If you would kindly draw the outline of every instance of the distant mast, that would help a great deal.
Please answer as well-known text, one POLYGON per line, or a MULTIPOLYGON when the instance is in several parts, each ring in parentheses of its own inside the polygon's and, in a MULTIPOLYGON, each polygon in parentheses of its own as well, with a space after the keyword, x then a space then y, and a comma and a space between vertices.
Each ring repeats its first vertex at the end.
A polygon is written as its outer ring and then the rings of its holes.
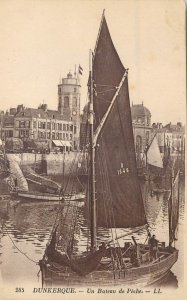
POLYGON ((90 99, 89 106, 89 118, 90 136, 89 141, 90 139, 90 195, 91 221, 91 225, 90 229, 91 233, 91 249, 93 252, 96 248, 96 210, 95 189, 95 148, 93 143, 94 133, 93 125, 94 121, 93 114, 94 114, 93 109, 93 84, 92 63, 93 59, 92 55, 92 51, 90 49, 89 58, 89 101, 90 99))

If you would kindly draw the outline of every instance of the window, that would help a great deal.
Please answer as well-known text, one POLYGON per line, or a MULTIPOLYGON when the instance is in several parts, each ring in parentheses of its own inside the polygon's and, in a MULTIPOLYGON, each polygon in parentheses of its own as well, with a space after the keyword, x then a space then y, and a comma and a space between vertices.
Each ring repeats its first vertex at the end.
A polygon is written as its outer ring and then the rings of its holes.
POLYGON ((49 129, 51 129, 51 123, 49 122, 47 122, 47 129, 51 130, 49 129))
POLYGON ((15 127, 19 128, 19 121, 16 120, 15 123, 15 127))
POLYGON ((65 140, 65 133, 63 133, 63 140, 65 140))
POLYGON ((66 133, 66 138, 68 141, 69 136, 68 138, 68 133, 66 133))
POLYGON ((25 121, 25 126, 26 128, 30 128, 30 121, 25 121))
POLYGON ((70 97, 66 96, 64 98, 64 108, 68 108, 69 106, 69 98, 70 97))
POLYGON ((69 135, 70 139, 71 141, 72 139, 72 134, 69 135))
POLYGON ((47 132, 47 139, 50 139, 50 132, 47 132))
POLYGON ((5 136, 8 137, 13 137, 13 131, 11 130, 7 130, 9 131, 5 131, 5 136))
POLYGON ((57 124, 53 123, 52 124, 52 129, 55 130, 56 128, 55 124, 56 125, 57 124))
POLYGON ((58 130, 62 130, 62 124, 60 122, 58 125, 58 130))
POLYGON ((59 133, 59 139, 62 140, 62 133, 59 133))
POLYGON ((69 124, 67 124, 67 131, 69 131, 69 124))
POLYGON ((36 123, 37 125, 36 121, 33 121, 33 127, 35 130, 36 127, 36 123))
POLYGON ((75 97, 73 97, 73 103, 72 103, 74 107, 77 107, 77 98, 75 97))
POLYGON ((55 132, 52 132, 52 139, 55 140, 55 132))
POLYGON ((142 140, 141 136, 137 135, 136 138, 136 152, 139 153, 142 151, 142 140))
POLYGON ((149 139, 149 131, 146 131, 146 142, 148 145, 149 139))
POLYGON ((40 120, 38 123, 38 128, 42 128, 42 124, 40 120))
POLYGON ((19 123, 19 127, 22 128, 26 127, 25 126, 25 121, 20 121, 19 123))
POLYGON ((24 138, 25 137, 29 137, 29 131, 27 130, 20 130, 19 135, 19 137, 24 138))
POLYGON ((66 124, 63 124, 63 131, 66 131, 66 124))
POLYGON ((76 126, 74 126, 74 134, 76 134, 76 130, 77 132, 76 127, 76 126))

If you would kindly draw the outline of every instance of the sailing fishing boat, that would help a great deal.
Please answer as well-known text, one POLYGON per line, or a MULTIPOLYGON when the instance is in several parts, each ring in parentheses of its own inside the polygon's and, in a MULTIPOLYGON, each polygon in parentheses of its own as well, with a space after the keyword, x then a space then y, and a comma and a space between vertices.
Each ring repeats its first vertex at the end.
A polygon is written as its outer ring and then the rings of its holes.
POLYGON ((128 71, 122 64, 113 44, 108 28, 105 17, 103 13, 97 41, 94 53, 90 52, 90 68, 88 84, 89 88, 89 169, 87 198, 88 202, 88 211, 90 223, 90 246, 87 251, 79 255, 73 253, 73 244, 70 238, 73 226, 72 219, 67 211, 63 215, 62 208, 58 209, 62 216, 55 223, 52 231, 50 240, 46 248, 43 259, 39 262, 43 280, 46 284, 51 283, 67 285, 98 285, 96 286, 129 284, 144 286, 154 283, 166 275, 178 258, 178 252, 172 245, 177 224, 176 216, 172 209, 174 199, 177 203, 178 198, 173 198, 173 192, 171 192, 170 203, 170 243, 166 248, 165 243, 159 244, 157 251, 157 258, 151 260, 149 243, 139 244, 132 236, 132 242, 126 242, 123 248, 118 242, 128 234, 112 236, 106 243, 102 242, 98 246, 98 227, 115 229, 122 228, 129 228, 129 235, 145 229, 150 237, 137 171, 128 88, 128 71), (69 228, 68 243, 63 234, 64 228, 69 228), (66 215, 70 223, 65 222, 66 215), (175 222, 171 221, 175 215, 175 222))
POLYGON ((155 134, 151 142, 147 147, 145 150, 145 166, 146 164, 145 176, 146 180, 152 180, 160 178, 163 174, 163 161, 158 144, 157 139, 157 134, 155 134))
POLYGON ((155 135, 151 143, 147 149, 146 152, 146 164, 151 166, 159 168, 163 168, 163 162, 160 151, 158 145, 156 137, 156 135, 155 135))
MULTIPOLYGON (((160 179, 162 179, 163 171, 163 161, 158 144, 157 139, 157 134, 155 134, 149 146, 148 145, 145 151, 146 169, 144 175, 146 180, 148 180, 152 182, 153 185, 153 181, 157 181, 156 182, 160 179)), ((152 187, 151 195, 163 193, 169 190, 165 190, 165 188, 161 187, 161 182, 158 183, 156 187, 152 187)))

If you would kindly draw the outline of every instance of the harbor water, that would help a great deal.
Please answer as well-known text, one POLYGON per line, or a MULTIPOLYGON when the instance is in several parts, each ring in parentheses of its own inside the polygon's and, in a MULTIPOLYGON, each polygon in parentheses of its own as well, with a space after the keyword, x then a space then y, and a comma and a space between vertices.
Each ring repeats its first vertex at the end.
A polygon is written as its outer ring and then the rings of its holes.
MULTIPOLYGON (((57 216, 59 205, 58 203, 44 202, 24 202, 19 199, 8 199, 1 197, 0 202, 0 279, 1 285, 3 284, 15 287, 29 284, 35 287, 41 287, 41 274, 38 262, 43 256, 47 244, 49 240, 52 228, 57 216)), ((155 195, 151 195, 150 183, 146 182, 142 183, 142 190, 147 218, 150 230, 154 233, 159 241, 164 241, 168 244, 168 214, 167 210, 168 196, 168 192, 155 195)), ((183 270, 184 260, 183 256, 184 252, 183 241, 184 197, 184 182, 180 182, 180 210, 178 234, 178 238, 174 245, 179 249, 179 259, 173 267, 169 275, 164 284, 169 287, 180 287, 183 283, 183 270)), ((84 207, 80 207, 75 238, 75 252, 85 251, 88 246, 88 242, 89 232, 87 228, 87 221, 84 216, 84 207)), ((98 234, 99 238, 98 242, 110 240, 111 234, 118 236, 125 233, 125 230, 119 229, 112 232, 108 229, 98 228, 98 234)), ((133 234, 137 241, 145 242, 146 238, 146 234, 144 231, 133 234)), ((131 240, 131 235, 125 238, 126 242, 131 240)), ((124 238, 119 240, 122 246, 124 243, 124 238)))

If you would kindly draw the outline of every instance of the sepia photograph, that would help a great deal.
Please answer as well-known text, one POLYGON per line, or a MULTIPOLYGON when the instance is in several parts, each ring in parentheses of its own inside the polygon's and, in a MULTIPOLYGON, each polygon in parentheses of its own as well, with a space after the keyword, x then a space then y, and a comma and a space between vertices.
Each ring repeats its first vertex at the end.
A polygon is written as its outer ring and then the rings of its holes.
POLYGON ((185 1, 181 0, 44 0, 0 0, 0 7, 0 180, 0 296, 2 300, 27 299, 58 299, 64 297, 71 299, 96 298, 120 300, 126 298, 142 300, 154 297, 161 299, 183 299, 185 290, 185 148, 186 106, 186 46, 185 1))

